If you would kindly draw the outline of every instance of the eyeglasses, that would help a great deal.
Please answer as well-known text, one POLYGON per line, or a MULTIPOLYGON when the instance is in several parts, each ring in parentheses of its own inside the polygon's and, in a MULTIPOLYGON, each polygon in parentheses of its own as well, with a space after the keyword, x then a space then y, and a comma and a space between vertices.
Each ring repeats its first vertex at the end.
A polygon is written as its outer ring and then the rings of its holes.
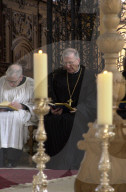
POLYGON ((67 65, 73 65, 77 59, 76 59, 73 61, 66 62, 62 63, 66 66, 67 65))
POLYGON ((8 80, 6 77, 6 80, 8 83, 16 85, 20 78, 19 76, 18 80, 14 81, 8 80))

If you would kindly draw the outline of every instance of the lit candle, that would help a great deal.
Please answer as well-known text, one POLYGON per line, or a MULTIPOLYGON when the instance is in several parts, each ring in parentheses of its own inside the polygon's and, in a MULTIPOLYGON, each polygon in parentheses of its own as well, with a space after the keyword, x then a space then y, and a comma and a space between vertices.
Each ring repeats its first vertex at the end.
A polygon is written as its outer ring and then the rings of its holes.
POLYGON ((47 98, 48 93, 47 89, 48 90, 47 69, 47 54, 42 52, 40 49, 38 53, 34 53, 34 97, 37 98, 47 98))
POLYGON ((97 94, 98 92, 97 99, 97 106, 98 104, 97 111, 97 123, 100 124, 105 124, 112 125, 113 118, 112 113, 112 101, 113 85, 112 87, 113 83, 112 84, 113 80, 113 76, 112 72, 103 71, 105 72, 98 74, 97 89, 97 94))

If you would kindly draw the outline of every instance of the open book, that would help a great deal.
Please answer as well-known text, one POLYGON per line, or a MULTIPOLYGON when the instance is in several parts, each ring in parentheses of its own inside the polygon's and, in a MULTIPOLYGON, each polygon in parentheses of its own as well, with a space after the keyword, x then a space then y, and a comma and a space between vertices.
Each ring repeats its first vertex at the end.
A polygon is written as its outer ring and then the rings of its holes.
POLYGON ((11 103, 7 101, 3 101, 5 102, 0 103, 0 111, 16 111, 14 110, 18 111, 18 109, 12 106, 11 107, 11 103))
POLYGON ((59 108, 61 108, 65 111, 63 112, 75 111, 75 109, 71 107, 68 103, 49 103, 50 106, 54 109, 59 108))

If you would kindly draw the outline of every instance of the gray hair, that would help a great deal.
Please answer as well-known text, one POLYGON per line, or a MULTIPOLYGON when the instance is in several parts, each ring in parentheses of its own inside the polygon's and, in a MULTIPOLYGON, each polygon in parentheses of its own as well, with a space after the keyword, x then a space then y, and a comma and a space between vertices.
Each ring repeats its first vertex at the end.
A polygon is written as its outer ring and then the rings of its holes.
POLYGON ((76 49, 72 48, 68 48, 63 51, 63 55, 62 55, 64 60, 65 57, 67 57, 72 54, 74 54, 75 58, 78 58, 76 59, 80 58, 79 55, 78 51, 76 49))
POLYGON ((9 77, 15 77, 19 78, 23 73, 23 70, 21 65, 19 64, 13 64, 9 66, 6 72, 6 76, 9 77))

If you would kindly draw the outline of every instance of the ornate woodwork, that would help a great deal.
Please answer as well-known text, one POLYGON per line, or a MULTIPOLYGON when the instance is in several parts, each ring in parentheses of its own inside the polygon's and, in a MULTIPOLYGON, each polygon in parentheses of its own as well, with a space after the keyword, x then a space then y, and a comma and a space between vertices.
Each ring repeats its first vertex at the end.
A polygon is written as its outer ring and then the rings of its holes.
POLYGON ((122 1, 122 5, 120 17, 120 24, 117 30, 124 38, 125 42, 125 44, 123 48, 119 54, 118 65, 118 69, 121 71, 126 70, 124 69, 126 64, 125 61, 126 63, 126 1, 122 1))
POLYGON ((76 47, 79 51, 82 63, 89 68, 91 68, 97 72, 102 70, 103 65, 99 59, 98 61, 99 54, 96 43, 96 40, 99 34, 99 15, 98 0, 66 0, 62 1, 56 0, 57 1, 50 0, 46 1, 28 0, 3 0, 1 2, 2 16, 0 22, 2 22, 2 42, 0 50, 2 51, 2 62, 9 63, 19 62, 23 64, 25 75, 32 76, 33 65, 32 60, 32 56, 33 50, 39 49, 40 47, 46 52, 48 52, 49 72, 58 67, 62 64, 62 52, 64 48, 69 47, 76 47))
POLYGON ((2 54, 0 62, 5 63, 13 63, 18 62, 23 65, 23 67, 25 75, 33 77, 33 58, 32 60, 33 51, 37 49, 43 45, 43 41, 45 45, 46 37, 43 31, 43 26, 44 28, 46 24, 45 22, 46 18, 45 9, 45 3, 34 0, 31 1, 27 0, 3 0, 0 5, 1 15, 0 19, 0 23, 2 27, 2 31, 0 34, 2 41, 2 43, 0 43, 0 52, 2 52, 2 54), (41 9, 42 6, 44 9, 44 11, 39 9, 41 9))
MULTIPOLYGON (((65 1, 58 0, 52 1, 54 0, 38 0, 0 0, 0 23, 1 27, 0 34, 0 54, 1 52, 0 62, 5 63, 10 63, 19 62, 24 65, 24 69, 25 75, 32 76, 33 65, 32 60, 32 54, 34 50, 41 48, 46 52, 48 52, 49 72, 58 67, 62 64, 62 52, 64 48, 69 47, 76 47, 79 51, 82 63, 89 68, 99 72, 103 69, 104 65, 101 55, 98 50, 96 43, 96 40, 99 34, 99 7, 98 0, 63 0, 65 1)), ((119 60, 119 65, 122 65, 122 59, 121 56, 121 63, 119 60)), ((124 1, 122 9, 126 6, 124 1)), ((123 28, 126 25, 122 25, 123 28)))
MULTIPOLYGON (((2 32, 4 30, 0 30, 0 53, 1 57, 0 58, 0 62, 2 62, 3 58, 2 59, 3 53, 3 46, 2 35, 3 37, 2 32)), ((2 26, 2 1, 0 1, 0 26, 2 26)))
POLYGON ((49 69, 50 71, 58 67, 62 64, 62 52, 65 48, 69 47, 73 47, 77 48, 80 54, 80 57, 82 62, 85 66, 94 70, 97 72, 101 70, 102 70, 103 66, 101 63, 99 65, 98 57, 99 53, 96 44, 96 40, 99 34, 98 28, 99 24, 99 14, 98 1, 96 0, 87 0, 83 1, 79 0, 70 0, 58 1, 58 0, 53 3, 52 0, 48 0, 47 5, 47 38, 49 61, 49 69))

